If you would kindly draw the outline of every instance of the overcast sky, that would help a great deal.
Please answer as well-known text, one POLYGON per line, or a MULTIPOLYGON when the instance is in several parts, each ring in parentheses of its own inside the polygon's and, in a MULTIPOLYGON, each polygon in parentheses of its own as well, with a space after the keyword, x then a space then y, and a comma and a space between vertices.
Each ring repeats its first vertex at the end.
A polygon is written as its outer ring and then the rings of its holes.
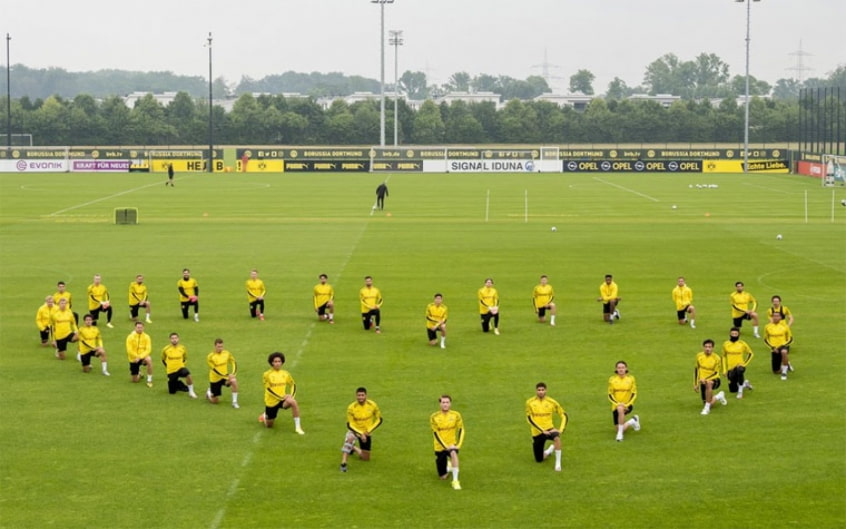
MULTIPOLYGON (((100 0, 0 0, 0 31, 11 34, 11 63, 35 68, 60 67, 72 72, 111 69, 162 71, 208 77, 207 32, 213 32, 213 75, 236 84, 244 75, 256 79, 290 70, 301 72, 340 72, 380 79, 380 6, 368 0, 205 0, 143 0, 123 2, 100 0)), ((520 79, 547 72, 551 86, 565 92, 571 75, 581 68, 595 73, 594 89, 601 94, 615 75, 631 86, 641 85, 646 65, 669 52, 684 60, 691 60, 701 53, 713 53, 729 64, 731 75, 744 75, 747 3, 725 0, 398 0, 385 6, 385 30, 402 29, 405 43, 399 49, 399 71, 425 71, 430 84, 444 83, 454 73, 505 75, 520 79)), ((846 0, 764 0, 751 3, 751 75, 774 84, 780 78, 823 77, 846 62, 846 0)), ((394 49, 386 45, 386 83, 394 77, 394 49)))

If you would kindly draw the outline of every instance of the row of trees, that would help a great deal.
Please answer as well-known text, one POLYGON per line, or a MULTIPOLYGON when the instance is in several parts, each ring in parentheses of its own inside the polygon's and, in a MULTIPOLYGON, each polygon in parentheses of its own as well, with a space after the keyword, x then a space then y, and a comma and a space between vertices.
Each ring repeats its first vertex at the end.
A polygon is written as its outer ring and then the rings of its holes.
MULTIPOLYGON (((739 143, 743 141, 744 108, 733 99, 725 99, 716 107, 707 102, 679 101, 667 108, 651 101, 594 99, 583 112, 561 107, 549 102, 512 100, 499 109, 494 103, 435 103, 428 100, 416 111, 399 100, 398 125, 401 144, 574 143, 641 142, 645 143, 688 142, 739 143)), ((34 102, 25 97, 12 102, 12 132, 32 133, 36 145, 202 145, 208 142, 208 101, 195 99, 181 91, 171 103, 163 107, 151 94, 139 100, 130 110, 117 95, 99 101, 87 94, 66 100, 56 96, 34 102)), ((213 131, 215 144, 308 145, 373 145, 379 143, 380 121, 378 100, 348 104, 339 98, 325 110, 314 99, 245 94, 239 97, 229 113, 219 106, 213 106, 213 131)), ((799 102, 753 98, 750 107, 750 142, 761 143, 796 141, 799 136, 799 102)), ((393 131, 393 104, 388 104, 387 128, 393 131)), ((0 105, 0 123, 6 123, 5 100, 0 105)), ((842 130, 846 130, 846 107, 835 115, 842 116, 842 130)))
MULTIPOLYGON (((100 99, 113 95, 124 95, 137 91, 158 93, 184 91, 194 97, 204 97, 208 92, 208 80, 198 76, 181 76, 168 72, 132 72, 117 70, 78 73, 68 72, 60 68, 34 69, 16 64, 11 70, 13 99, 25 96, 35 99, 45 99, 54 94, 70 99, 80 94, 87 94, 100 99)), ((715 54, 702 53, 692 60, 683 60, 669 52, 646 66, 642 84, 632 87, 616 76, 605 89, 605 98, 619 100, 633 94, 672 94, 687 99, 735 97, 745 93, 745 75, 730 75, 729 66, 715 54)), ((273 74, 257 80, 245 76, 236 84, 228 84, 224 78, 214 79, 213 90, 217 97, 250 93, 296 93, 314 97, 343 96, 362 91, 376 93, 380 91, 379 81, 357 76, 349 76, 339 73, 306 73, 287 72, 282 74, 273 74)), ((410 100, 421 100, 456 91, 493 92, 499 94, 504 102, 513 99, 529 100, 551 90, 547 79, 540 76, 530 76, 525 81, 502 75, 455 73, 442 85, 429 84, 425 73, 418 71, 405 71, 399 80, 399 90, 410 100)), ((801 83, 794 79, 779 79, 773 84, 750 77, 750 93, 754 95, 770 95, 777 99, 797 99, 800 88, 814 88, 818 86, 846 86, 846 66, 841 66, 824 78, 812 78, 801 83)), ((589 69, 580 69, 569 77, 569 91, 595 95, 595 76, 589 69)), ((0 84, 6 85, 6 68, 0 69, 0 84)))

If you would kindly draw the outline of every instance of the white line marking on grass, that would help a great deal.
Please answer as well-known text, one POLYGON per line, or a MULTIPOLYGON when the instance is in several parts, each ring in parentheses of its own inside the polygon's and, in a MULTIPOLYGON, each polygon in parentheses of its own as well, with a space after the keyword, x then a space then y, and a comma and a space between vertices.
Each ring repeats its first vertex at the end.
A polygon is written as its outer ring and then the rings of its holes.
POLYGON ((63 213, 84 207, 113 198, 131 193, 148 188, 162 185, 162 181, 157 181, 157 182, 137 187, 124 191, 103 197, 97 199, 73 206, 48 214, 49 217, 57 216, 63 213))
POLYGON ((786 194, 791 195, 796 194, 795 192, 776 189, 771 187, 767 187, 759 185, 748 183, 744 183, 744 185, 751 187, 762 189, 770 192, 786 194))
POLYGON ((609 182, 597 177, 592 178, 597 181, 617 188, 634 194, 652 201, 655 202, 660 202, 660 200, 656 198, 650 196, 628 188, 620 185, 609 182))
MULTIPOLYGON (((221 508, 217 513, 210 526, 211 529, 218 529, 222 522, 226 512, 226 504, 230 499, 234 497, 237 492, 240 481, 240 477, 236 477, 230 484, 226 494, 224 507, 221 508)), ((253 437, 251 450, 247 452, 241 463, 239 472, 248 466, 252 459, 255 448, 261 436, 261 432, 257 432, 253 437)))
MULTIPOLYGON (((220 526, 226 514, 229 501, 236 495, 240 481, 240 475, 234 478, 230 485, 222 506, 212 521, 209 529, 219 529, 220 526)), ((311 336, 317 322, 313 321, 307 329, 300 346, 294 354, 293 358, 289 358, 286 364, 293 368, 296 367, 310 341, 311 336)), ((342 276, 342 274, 359 244, 367 228, 365 223, 351 249, 342 262, 339 271, 335 277, 336 281, 342 276)), ((242 460, 241 467, 241 472, 248 465, 252 458, 261 437, 261 432, 257 432, 253 437, 253 442, 242 460)))

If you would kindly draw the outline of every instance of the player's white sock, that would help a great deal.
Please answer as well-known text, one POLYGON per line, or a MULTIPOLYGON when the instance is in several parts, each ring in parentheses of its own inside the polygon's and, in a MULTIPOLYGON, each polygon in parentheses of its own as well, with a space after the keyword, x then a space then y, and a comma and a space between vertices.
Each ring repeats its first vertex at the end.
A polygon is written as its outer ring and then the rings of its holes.
POLYGON ((293 420, 294 418, 295 429, 297 429, 301 428, 300 421, 300 417, 294 417, 293 420))
POLYGON ((189 384, 187 385, 189 392, 190 393, 194 393, 194 388, 193 384, 189 384))
POLYGON ((147 382, 152 382, 153 380, 153 376, 151 375, 147 375, 147 382))
POLYGON ((445 346, 445 337, 441 337, 440 342, 441 348, 444 348, 445 346))
POLYGON ((784 375, 786 375, 788 371, 789 366, 787 365, 782 365, 781 368, 781 373, 784 375))
POLYGON ((759 333, 759 327, 757 326, 753 326, 753 334, 757 336, 759 333))
POLYGON ((107 372, 107 362, 102 362, 101 365, 102 372, 105 373, 107 372))
MULTIPOLYGON (((633 427, 636 421, 635 422, 634 418, 630 418, 632 419, 627 420, 625 424, 627 426, 633 427)), ((618 427, 622 432, 623 428, 622 426, 621 426, 619 427, 618 427)))
POLYGON ((233 404, 237 404, 238 400, 238 394, 237 392, 233 392, 232 395, 232 402, 233 404))
POLYGON ((695 328, 695 319, 690 319, 689 323, 690 323, 691 328, 695 328))
POLYGON ((561 457, 562 451, 560 450, 554 450, 555 458, 555 463, 556 467, 560 467, 561 461, 561 457))
POLYGON ((550 319, 550 323, 553 327, 555 324, 555 315, 551 315, 550 319))
POLYGON ((554 450, 554 445, 550 445, 544 452, 544 455, 547 456, 552 454, 554 450))
POLYGON ((331 312, 328 316, 328 318, 331 322, 333 319, 333 315, 331 312))
POLYGON ((459 472, 459 468, 456 466, 455 466, 451 468, 451 470, 453 477, 453 481, 458 481, 459 472))

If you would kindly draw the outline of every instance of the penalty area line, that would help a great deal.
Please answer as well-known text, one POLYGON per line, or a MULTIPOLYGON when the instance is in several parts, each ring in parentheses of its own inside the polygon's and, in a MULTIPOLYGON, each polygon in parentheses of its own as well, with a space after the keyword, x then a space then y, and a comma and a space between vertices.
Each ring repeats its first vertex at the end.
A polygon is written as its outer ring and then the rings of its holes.
POLYGON ((628 192, 655 202, 660 202, 660 200, 656 198, 650 196, 628 188, 620 185, 609 182, 597 177, 592 178, 597 181, 628 192))
POLYGON ((48 214, 47 217, 52 217, 60 215, 66 212, 81 208, 113 198, 128 194, 148 188, 162 185, 162 181, 148 184, 103 197, 56 211, 48 214))

